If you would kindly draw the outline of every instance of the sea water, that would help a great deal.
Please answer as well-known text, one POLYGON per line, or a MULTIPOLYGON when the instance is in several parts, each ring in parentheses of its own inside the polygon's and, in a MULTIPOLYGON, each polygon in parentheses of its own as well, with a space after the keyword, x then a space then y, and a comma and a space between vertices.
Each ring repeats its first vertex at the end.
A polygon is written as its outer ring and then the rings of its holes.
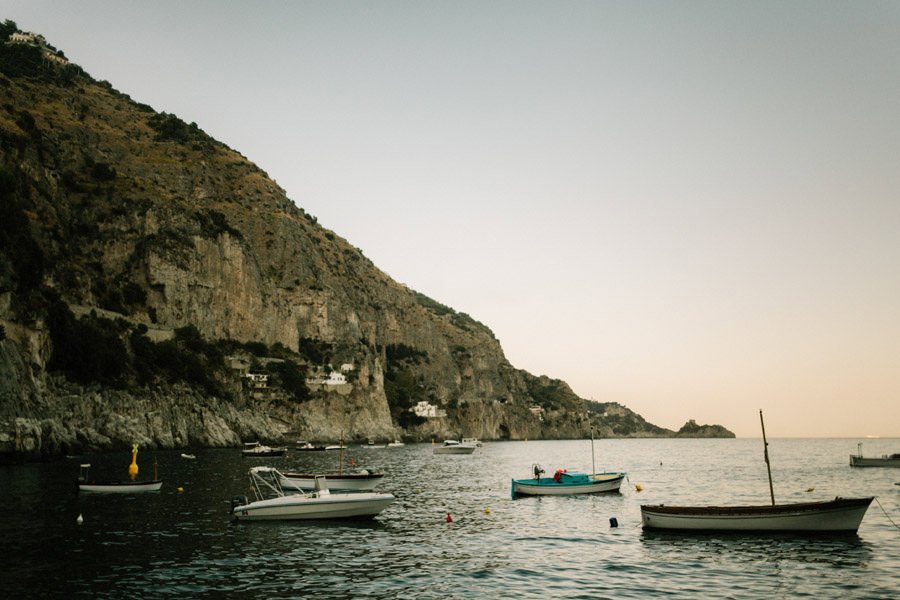
POLYGON ((343 458, 357 467, 382 470, 387 474, 377 490, 394 493, 398 500, 371 522, 232 522, 228 514, 230 497, 249 493, 248 467, 267 463, 283 470, 336 470, 338 452, 294 452, 275 459, 242 459, 239 449, 193 450, 196 460, 181 459, 179 451, 141 450, 139 479, 152 477, 154 460, 164 485, 161 491, 126 495, 77 494, 74 482, 80 462, 89 462, 97 479, 125 478, 131 452, 71 457, 48 463, 0 466, 0 484, 6 504, 0 524, 3 557, 0 597, 171 598, 221 597, 262 598, 700 598, 900 598, 900 486, 900 469, 850 468, 849 457, 863 440, 867 456, 900 451, 900 440, 814 439, 772 439, 769 444, 776 502, 826 500, 839 496, 876 496, 856 535, 820 536, 650 533, 640 529, 640 504, 768 504, 770 499, 761 439, 638 439, 594 441, 586 440, 560 441, 487 442, 472 455, 433 455, 431 443, 373 450, 350 445, 343 458), (628 472, 620 494, 510 499, 510 478, 530 478, 535 463, 551 474, 557 469, 628 472))

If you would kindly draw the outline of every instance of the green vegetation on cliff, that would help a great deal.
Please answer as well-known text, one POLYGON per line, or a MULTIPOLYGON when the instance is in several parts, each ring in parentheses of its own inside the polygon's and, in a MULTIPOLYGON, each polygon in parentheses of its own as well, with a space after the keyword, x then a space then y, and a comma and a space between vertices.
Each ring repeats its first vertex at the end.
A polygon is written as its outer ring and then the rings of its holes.
MULTIPOLYGON (((391 279, 342 237, 323 228, 252 162, 171 113, 158 113, 70 64, 46 58, 35 45, 0 43, 0 314, 0 373, 0 453, 29 430, 38 453, 78 443, 92 448, 127 442, 126 436, 142 434, 150 444, 166 445, 192 439, 228 445, 246 436, 271 439, 290 434, 319 439, 339 436, 432 438, 466 431, 487 439, 584 437, 591 429, 608 436, 673 435, 619 405, 588 403, 561 381, 529 374, 510 365, 492 331, 476 320, 391 279), (349 383, 328 387, 319 376, 349 364, 349 383), (418 418, 411 409, 422 400, 447 412, 447 417, 418 418), (166 404, 170 416, 158 422, 154 406, 170 397, 191 398, 191 405, 166 404), (271 385, 252 388, 240 375, 248 370, 271 385), (70 398, 80 393, 84 402, 108 404, 97 410, 82 410, 70 398), (145 403, 145 416, 134 420, 132 406, 145 403), (73 392, 68 383, 86 387, 92 392, 73 392)), ((0 42, 17 28, 7 20, 0 28, 0 42)))

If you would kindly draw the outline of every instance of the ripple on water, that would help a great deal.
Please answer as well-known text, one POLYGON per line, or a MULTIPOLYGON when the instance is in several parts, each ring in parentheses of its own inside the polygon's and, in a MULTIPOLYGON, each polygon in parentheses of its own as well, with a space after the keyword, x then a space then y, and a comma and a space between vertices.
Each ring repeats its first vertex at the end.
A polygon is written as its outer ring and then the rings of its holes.
MULTIPOLYGON (((631 484, 619 494, 560 498, 509 499, 510 478, 526 476, 534 462, 548 468, 590 469, 590 442, 489 443, 470 457, 435 457, 426 443, 354 458, 360 466, 384 469, 387 475, 381 488, 394 493, 398 500, 373 521, 341 523, 231 523, 227 514, 227 498, 246 491, 246 465, 236 450, 197 451, 197 461, 179 461, 177 453, 157 453, 166 486, 158 493, 125 497, 79 496, 57 484, 75 476, 78 460, 0 469, 0 485, 14 501, 0 527, 9 558, 0 585, 0 597, 19 597, 21 590, 39 590, 44 597, 79 595, 96 598, 235 596, 290 598, 315 594, 327 598, 516 598, 791 597, 893 597, 900 557, 895 530, 878 509, 869 511, 857 536, 825 538, 677 535, 641 532, 640 503, 726 503, 766 501, 768 490, 756 440, 597 440, 595 446, 611 468, 628 470, 630 482, 644 484, 640 495, 631 484), (75 525, 77 514, 84 513, 84 525, 75 525), (610 527, 609 518, 616 517, 620 527, 610 527)), ((843 456, 856 448, 846 440, 771 440, 770 454, 778 459, 776 493, 787 501, 810 498, 809 486, 833 495, 877 495, 888 514, 898 515, 900 496, 886 474, 849 472, 843 456), (839 464, 824 460, 839 455, 839 464)), ((283 460, 287 468, 333 468, 335 456, 294 456, 283 460)), ((121 468, 121 456, 90 457, 96 473, 121 468)))

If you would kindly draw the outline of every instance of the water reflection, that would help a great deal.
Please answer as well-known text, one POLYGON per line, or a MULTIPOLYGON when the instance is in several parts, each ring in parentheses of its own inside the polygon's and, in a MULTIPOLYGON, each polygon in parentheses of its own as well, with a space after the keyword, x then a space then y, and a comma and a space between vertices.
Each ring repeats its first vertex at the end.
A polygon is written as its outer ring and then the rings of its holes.
POLYGON ((767 535, 746 534, 726 532, 713 534, 642 531, 641 539, 647 552, 656 559, 670 558, 674 555, 680 555, 680 559, 708 560, 725 557, 729 562, 746 561, 751 563, 770 562, 779 562, 821 564, 837 567, 865 567, 872 558, 873 549, 871 544, 863 540, 855 533, 832 535, 799 536, 787 533, 778 533, 767 535))
MULTIPOLYGON (((679 597, 757 598, 794 596, 891 597, 896 594, 896 570, 900 563, 895 530, 880 514, 867 514, 858 535, 822 538, 641 532, 640 503, 671 502, 675 496, 689 503, 731 499, 745 489, 749 494, 765 484, 765 472, 745 467, 751 450, 759 460, 756 440, 607 440, 597 443, 597 456, 608 457, 606 467, 630 471, 630 481, 645 484, 640 494, 631 485, 612 495, 509 499, 510 478, 527 473, 533 463, 579 469, 591 468, 589 441, 489 443, 469 457, 434 456, 428 443, 381 451, 349 452, 359 467, 386 471, 380 491, 393 493, 398 499, 373 521, 231 522, 228 500, 234 495, 247 492, 247 463, 238 450, 197 450, 197 460, 182 460, 178 453, 158 452, 159 470, 165 482, 161 492, 135 496, 76 495, 71 484, 83 459, 0 469, 0 485, 12 502, 0 527, 10 559, 0 581, 0 597, 23 597, 23 590, 34 590, 34 596, 104 598, 234 596, 290 598, 314 594, 325 597, 479 599, 483 598, 612 597, 618 598, 679 597), (618 517, 619 528, 610 527, 610 517, 618 517), (74 520, 83 512, 83 526, 74 520)), ((853 473, 852 487, 847 484, 847 465, 807 466, 810 444, 822 446, 817 455, 843 455, 842 440, 798 443, 779 452, 779 468, 790 473, 802 497, 811 483, 831 494, 879 494, 888 512, 895 515, 894 480, 881 473, 853 473)), ((278 467, 295 470, 334 470, 338 457, 324 453, 301 453, 281 458, 278 467)), ((121 471, 122 453, 89 457, 98 470, 121 471)))

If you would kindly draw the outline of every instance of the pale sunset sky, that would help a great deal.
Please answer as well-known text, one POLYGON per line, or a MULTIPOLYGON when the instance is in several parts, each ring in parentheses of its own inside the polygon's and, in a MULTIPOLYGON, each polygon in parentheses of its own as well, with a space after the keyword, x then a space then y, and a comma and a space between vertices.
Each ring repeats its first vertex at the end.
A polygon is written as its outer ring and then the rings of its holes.
POLYGON ((153 2, 0 0, 0 17, 43 36, 89 73, 139 101, 192 122, 255 162, 319 223, 348 240, 393 278, 480 321, 494 331, 513 366, 564 380, 583 398, 624 404, 655 424, 676 430, 688 420, 725 425, 739 436, 759 437, 759 409, 764 410, 768 436, 900 437, 900 1, 764 1, 604 2, 465 1, 153 2))

